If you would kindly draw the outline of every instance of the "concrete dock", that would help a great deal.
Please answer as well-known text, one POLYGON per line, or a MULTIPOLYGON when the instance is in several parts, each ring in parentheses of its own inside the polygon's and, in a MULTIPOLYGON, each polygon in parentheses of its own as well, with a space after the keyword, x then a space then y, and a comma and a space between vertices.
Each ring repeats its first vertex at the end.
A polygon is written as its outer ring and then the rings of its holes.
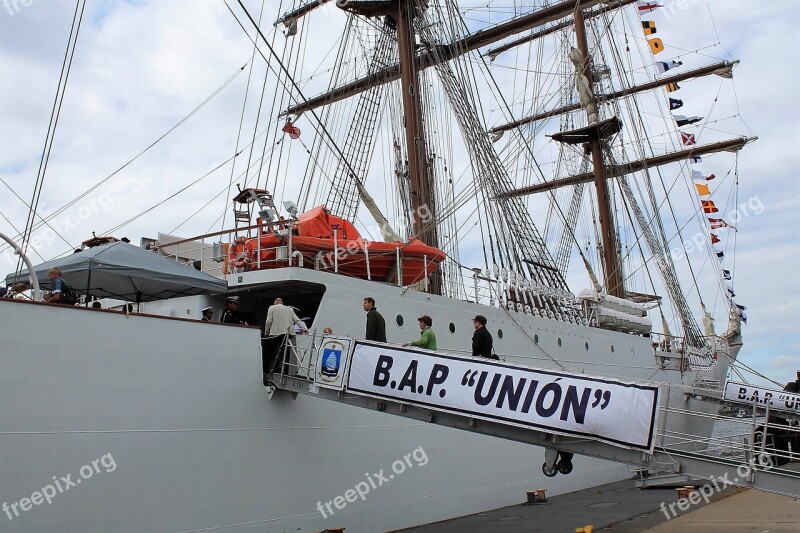
MULTIPOLYGON (((572 532, 591 524, 595 531, 609 531, 629 533, 644 531, 662 533, 693 531, 714 532, 769 532, 800 531, 800 501, 791 498, 731 487, 720 491, 708 491, 708 505, 701 499, 696 503, 683 502, 684 510, 678 508, 678 494, 674 488, 655 488, 638 491, 633 480, 629 480, 548 498, 547 503, 516 505, 454 519, 401 530, 405 533, 477 533, 501 531, 505 533, 529 533, 533 531, 572 532)), ((521 501, 525 501, 525 494, 521 494, 521 501)))

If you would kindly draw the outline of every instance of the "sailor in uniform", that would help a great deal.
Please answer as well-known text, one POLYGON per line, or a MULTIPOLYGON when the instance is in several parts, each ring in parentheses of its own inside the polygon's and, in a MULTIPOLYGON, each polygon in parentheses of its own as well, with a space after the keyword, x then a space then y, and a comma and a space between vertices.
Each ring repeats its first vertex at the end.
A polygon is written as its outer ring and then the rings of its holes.
POLYGON ((210 306, 206 307, 201 310, 202 316, 201 321, 210 322, 213 315, 213 308, 210 306))
POLYGON ((222 313, 220 319, 220 323, 233 324, 246 325, 246 322, 240 318, 237 312, 239 297, 237 296, 230 296, 226 298, 226 309, 222 313))

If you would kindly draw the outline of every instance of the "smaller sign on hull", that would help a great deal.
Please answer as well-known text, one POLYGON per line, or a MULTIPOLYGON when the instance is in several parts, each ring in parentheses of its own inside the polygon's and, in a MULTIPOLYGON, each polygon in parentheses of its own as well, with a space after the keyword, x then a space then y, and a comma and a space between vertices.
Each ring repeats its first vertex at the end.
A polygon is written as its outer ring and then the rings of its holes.
POLYGON ((329 388, 342 389, 344 385, 344 377, 347 369, 348 357, 350 350, 352 340, 348 338, 324 337, 317 353, 318 361, 315 367, 314 383, 318 385, 329 388))
POLYGON ((592 438, 625 447, 652 451, 655 439, 656 418, 659 404, 659 388, 655 385, 644 385, 603 378, 516 366, 477 358, 468 358, 356 341, 350 365, 347 386, 349 392, 387 398, 478 418, 560 434, 592 438))
POLYGON ((762 408, 769 405, 770 410, 774 410, 800 414, 800 394, 791 392, 781 391, 734 382, 727 382, 723 399, 725 400, 762 408))

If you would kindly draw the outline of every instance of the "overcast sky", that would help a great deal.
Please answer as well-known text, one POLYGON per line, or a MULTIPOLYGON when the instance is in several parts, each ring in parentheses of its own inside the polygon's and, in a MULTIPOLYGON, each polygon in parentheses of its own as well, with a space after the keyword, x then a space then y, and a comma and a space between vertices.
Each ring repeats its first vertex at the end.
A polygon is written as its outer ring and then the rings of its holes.
MULTIPOLYGON (((734 279, 738 302, 747 305, 748 325, 744 326, 745 345, 739 359, 783 383, 800 370, 800 278, 797 273, 800 244, 797 234, 800 217, 800 148, 800 106, 797 99, 796 36, 799 18, 796 0, 773 0, 757 3, 747 0, 663 1, 666 10, 652 15, 666 43, 720 41, 729 55, 743 61, 735 70, 734 83, 726 86, 740 112, 739 123, 760 139, 741 153, 739 200, 764 209, 751 209, 739 222, 734 279)), ((38 208, 45 217, 109 175, 166 132, 248 62, 252 46, 221 0, 110 1, 89 0, 38 208)), ((10 0, 0 5, 0 180, 0 231, 15 236, 24 226, 43 147, 75 2, 52 0, 10 0)), ((233 154, 246 79, 246 70, 170 136, 53 221, 63 240, 40 231, 33 262, 51 258, 79 245, 93 230, 99 235, 163 200, 218 166, 233 154)), ((184 236, 218 229, 231 169, 226 165, 175 199, 116 231, 117 237, 128 236, 133 242, 175 229, 184 236), (222 196, 198 216, 185 220, 222 191, 222 196)), ((265 3, 265 28, 271 30, 279 2, 265 3)), ((3 275, 13 269, 13 257, 7 251, 0 255, 3 275)), ((717 95, 709 90, 708 94, 691 94, 712 103, 717 95)), ((251 12, 257 15, 261 2, 248 1, 251 12)), ((328 29, 324 19, 314 29, 323 33, 328 29)), ((333 15, 334 5, 323 8, 333 15)))

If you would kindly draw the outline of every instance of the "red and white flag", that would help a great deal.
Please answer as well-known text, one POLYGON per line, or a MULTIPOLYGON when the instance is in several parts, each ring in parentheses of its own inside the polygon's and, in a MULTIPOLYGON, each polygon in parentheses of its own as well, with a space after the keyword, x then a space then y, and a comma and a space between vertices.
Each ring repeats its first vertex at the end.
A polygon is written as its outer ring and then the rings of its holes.
POLYGON ((694 135, 692 134, 686 133, 681 131, 680 133, 681 137, 682 144, 685 146, 691 146, 696 144, 696 140, 694 135))
POLYGON ((655 1, 638 0, 638 8, 640 13, 647 13, 655 10, 664 6, 655 1))
POLYGON ((295 126, 294 127, 293 123, 289 119, 281 130, 288 134, 291 139, 299 139, 301 132, 301 130, 295 126))
POLYGON ((735 230, 736 228, 720 218, 708 218, 711 229, 722 229, 729 228, 735 230))
POLYGON ((692 180, 696 182, 709 181, 713 180, 716 176, 713 174, 706 176, 701 171, 697 170, 692 170, 691 175, 692 180))

